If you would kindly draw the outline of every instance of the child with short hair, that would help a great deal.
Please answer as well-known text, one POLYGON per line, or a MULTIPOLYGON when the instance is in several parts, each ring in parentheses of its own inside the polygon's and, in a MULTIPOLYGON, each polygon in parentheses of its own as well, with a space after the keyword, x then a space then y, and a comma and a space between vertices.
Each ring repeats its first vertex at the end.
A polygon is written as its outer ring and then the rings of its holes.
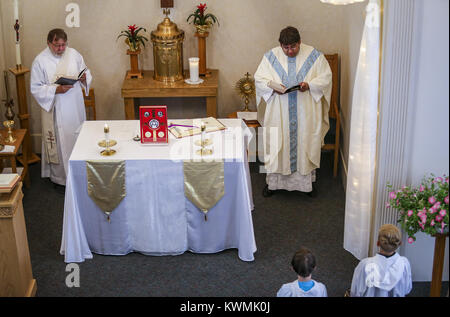
POLYGON ((351 292, 351 297, 403 297, 411 291, 412 287, 412 280, 410 264, 407 258, 402 256, 395 252, 401 243, 401 232, 397 227, 391 224, 385 224, 379 230, 377 245, 380 251, 373 257, 369 257, 362 260, 355 269, 352 281, 351 292))
POLYGON ((314 256, 310 250, 302 246, 294 255, 291 262, 292 267, 297 274, 298 279, 290 283, 284 284, 277 293, 277 297, 327 297, 327 293, 325 285, 312 279, 312 273, 316 267, 316 261, 314 256))

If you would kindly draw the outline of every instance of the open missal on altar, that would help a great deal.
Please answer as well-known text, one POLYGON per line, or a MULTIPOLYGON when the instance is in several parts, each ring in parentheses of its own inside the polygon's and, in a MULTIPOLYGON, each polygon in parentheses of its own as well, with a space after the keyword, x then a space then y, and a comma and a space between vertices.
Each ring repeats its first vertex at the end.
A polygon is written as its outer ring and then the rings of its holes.
POLYGON ((209 118, 197 119, 170 120, 169 125, 169 130, 176 138, 180 138, 194 135, 201 134, 201 124, 203 123, 205 126, 205 132, 211 132, 223 130, 227 128, 219 121, 213 117, 207 117, 209 118))
POLYGON ((0 193, 8 193, 12 191, 17 183, 20 181, 20 177, 18 173, 13 173, 11 174, 0 174, 0 193))
POLYGON ((63 76, 59 77, 55 83, 55 84, 64 85, 73 85, 78 81, 79 81, 88 68, 86 67, 81 71, 77 77, 75 76, 63 76))
POLYGON ((269 87, 282 94, 290 93, 291 92, 296 90, 300 90, 301 88, 300 84, 295 85, 291 87, 287 88, 283 85, 279 83, 272 81, 271 81, 266 85, 269 87))

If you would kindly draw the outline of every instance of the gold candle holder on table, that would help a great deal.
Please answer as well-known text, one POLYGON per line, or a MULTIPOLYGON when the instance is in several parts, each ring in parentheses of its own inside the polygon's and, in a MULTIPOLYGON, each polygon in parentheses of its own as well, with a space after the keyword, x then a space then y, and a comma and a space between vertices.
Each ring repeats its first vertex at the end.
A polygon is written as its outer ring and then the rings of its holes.
POLYGON ((14 127, 14 121, 12 120, 5 120, 3 123, 3 124, 8 130, 8 134, 6 138, 5 139, 5 143, 13 144, 17 139, 14 136, 12 130, 13 125, 14 127))
POLYGON ((212 144, 212 140, 210 139, 206 139, 206 127, 204 123, 202 121, 201 126, 201 139, 196 141, 195 144, 202 147, 201 148, 201 149, 196 151, 196 154, 204 156, 211 155, 213 154, 213 150, 211 148, 207 148, 205 147, 212 144))
POLYGON ((117 144, 118 143, 114 140, 110 140, 109 137, 109 127, 106 123, 104 127, 105 139, 99 142, 98 145, 105 148, 105 150, 103 150, 99 153, 103 156, 110 156, 115 154, 116 152, 115 150, 110 148, 111 147, 117 144))

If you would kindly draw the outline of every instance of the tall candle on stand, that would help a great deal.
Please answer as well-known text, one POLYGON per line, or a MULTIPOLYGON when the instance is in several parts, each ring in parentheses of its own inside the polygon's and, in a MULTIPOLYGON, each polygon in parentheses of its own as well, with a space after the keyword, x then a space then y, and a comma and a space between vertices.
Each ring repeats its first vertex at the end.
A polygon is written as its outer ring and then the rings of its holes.
POLYGON ((16 32, 16 65, 21 65, 20 48, 20 43, 18 33, 17 34, 18 30, 19 24, 18 26, 19 17, 18 0, 14 0, 14 21, 15 25, 14 28, 16 32))
POLYGON ((199 80, 199 58, 197 57, 191 57, 190 59, 189 57, 189 62, 190 78, 191 82, 198 82, 199 80))

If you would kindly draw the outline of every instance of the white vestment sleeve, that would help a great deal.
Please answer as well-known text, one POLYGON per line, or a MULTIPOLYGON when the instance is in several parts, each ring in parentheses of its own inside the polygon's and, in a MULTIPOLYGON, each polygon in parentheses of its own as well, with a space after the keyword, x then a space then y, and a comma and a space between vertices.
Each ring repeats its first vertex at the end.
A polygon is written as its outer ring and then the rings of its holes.
POLYGON ((291 297, 292 295, 288 286, 289 285, 283 285, 279 290, 277 293, 277 297, 291 297))
POLYGON ((412 289, 412 278, 410 264, 408 260, 405 260, 405 264, 404 266, 405 268, 403 272, 403 275, 399 282, 397 286, 397 289, 401 292, 400 296, 404 296, 410 293, 412 289))
POLYGON ((268 61, 266 57, 264 56, 254 76, 255 80, 256 96, 256 105, 258 106, 262 97, 267 103, 273 93, 273 88, 268 87, 268 83, 273 79, 270 70, 271 70, 271 66, 268 61))
POLYGON ((38 103, 44 110, 48 112, 52 109, 53 103, 55 96, 57 85, 53 84, 49 84, 44 77, 44 71, 41 66, 39 62, 35 60, 32 65, 30 79, 30 89, 31 93, 34 97, 38 103))
POLYGON ((329 104, 330 103, 332 83, 332 75, 330 67, 328 62, 324 56, 321 54, 316 62, 318 68, 318 72, 319 76, 315 77, 308 83, 310 90, 310 92, 316 103, 320 101, 323 95, 329 104))
POLYGON ((363 296, 366 289, 365 275, 365 271, 364 270, 365 266, 366 265, 361 262, 360 262, 355 269, 354 272, 352 280, 351 289, 351 297, 361 297, 363 296))

